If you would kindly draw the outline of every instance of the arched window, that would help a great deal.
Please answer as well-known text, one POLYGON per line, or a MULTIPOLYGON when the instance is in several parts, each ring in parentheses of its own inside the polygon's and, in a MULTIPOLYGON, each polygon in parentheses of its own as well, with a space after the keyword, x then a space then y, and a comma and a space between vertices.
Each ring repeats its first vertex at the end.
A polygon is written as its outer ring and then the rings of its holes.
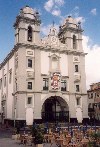
POLYGON ((73 35, 73 49, 76 49, 77 48, 76 37, 77 36, 73 35))
POLYGON ((52 33, 52 35, 55 35, 55 30, 53 30, 52 33))
POLYGON ((32 27, 30 25, 28 28, 28 41, 32 41, 32 27))
POLYGON ((52 69, 54 70, 58 69, 58 61, 57 57, 52 57, 52 69))

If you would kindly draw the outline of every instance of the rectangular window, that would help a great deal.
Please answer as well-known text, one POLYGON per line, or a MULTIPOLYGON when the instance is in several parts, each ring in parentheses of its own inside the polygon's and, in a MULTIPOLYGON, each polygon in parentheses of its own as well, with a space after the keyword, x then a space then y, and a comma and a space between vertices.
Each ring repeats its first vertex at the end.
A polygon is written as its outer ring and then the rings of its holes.
POLYGON ((61 83, 61 91, 66 91, 66 80, 62 80, 61 83))
POLYGON ((16 58, 15 65, 16 70, 18 67, 18 60, 16 58))
POLYGON ((76 92, 79 92, 80 91, 79 86, 80 85, 76 85, 76 92))
POLYGON ((43 78, 43 90, 48 90, 48 78, 43 78))
POLYGON ((4 88, 6 85, 6 75, 4 78, 4 88))
POLYGON ((80 105, 80 98, 77 98, 76 101, 77 105, 80 105))
POLYGON ((17 78, 15 78, 15 91, 17 91, 17 78))
POLYGON ((0 79, 0 90, 2 86, 2 79, 0 79))
POLYGON ((73 35, 73 49, 76 49, 77 47, 77 40, 75 35, 73 35))
POLYGON ((9 72, 9 83, 11 83, 12 77, 12 72, 9 72))
POLYGON ((93 93, 91 93, 91 98, 93 98, 93 93))
POLYGON ((32 68, 32 59, 28 59, 28 67, 32 68))
POLYGON ((32 97, 28 97, 27 100, 27 104, 32 104, 32 97))
POLYGON ((31 89, 32 89, 32 82, 28 82, 28 87, 26 88, 31 89))
POLYGON ((76 72, 80 71, 78 69, 78 65, 75 65, 75 72, 76 72))
POLYGON ((17 81, 15 84, 16 92, 17 90, 17 81))

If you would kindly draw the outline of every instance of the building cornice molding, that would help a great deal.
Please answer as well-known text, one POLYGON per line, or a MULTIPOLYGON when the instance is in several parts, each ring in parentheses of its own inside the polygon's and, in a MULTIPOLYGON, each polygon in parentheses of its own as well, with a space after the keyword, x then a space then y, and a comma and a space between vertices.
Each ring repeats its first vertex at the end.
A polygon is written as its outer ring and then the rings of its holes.
POLYGON ((17 48, 14 47, 8 54, 6 57, 7 58, 3 58, 5 59, 1 62, 0 66, 0 69, 5 65, 10 58, 14 55, 15 51, 17 51, 17 48))
POLYGON ((80 93, 75 93, 69 92, 69 95, 82 96, 89 95, 86 93, 82 93, 78 92, 80 93))
POLYGON ((16 17, 16 21, 13 26, 14 26, 15 29, 18 25, 20 21, 23 21, 25 23, 30 24, 28 23, 39 25, 41 24, 41 20, 33 19, 32 19, 28 17, 20 16, 20 15, 16 17))
POLYGON ((29 48, 33 49, 37 49, 48 52, 57 53, 61 53, 71 55, 76 55, 83 56, 87 55, 87 53, 81 52, 77 50, 78 51, 74 50, 60 49, 60 47, 58 48, 54 48, 50 46, 41 46, 34 43, 35 44, 29 44, 21 43, 17 43, 14 47, 6 57, 0 65, 0 69, 6 64, 9 59, 13 56, 14 52, 20 48, 21 48, 25 47, 26 49, 29 48))
POLYGON ((59 36, 67 31, 74 32, 82 33, 84 30, 77 28, 70 27, 62 26, 62 29, 59 31, 58 36, 59 36))

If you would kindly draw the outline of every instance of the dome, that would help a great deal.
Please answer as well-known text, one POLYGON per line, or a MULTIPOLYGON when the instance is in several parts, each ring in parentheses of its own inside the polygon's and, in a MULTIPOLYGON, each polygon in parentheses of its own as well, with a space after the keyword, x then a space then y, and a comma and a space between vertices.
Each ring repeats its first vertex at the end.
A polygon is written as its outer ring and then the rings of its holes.
POLYGON ((70 16, 67 17, 69 18, 66 18, 62 26, 63 28, 66 27, 77 28, 78 25, 76 19, 75 19, 70 16))
POLYGON ((34 14, 34 10, 28 6, 25 6, 22 10, 24 13, 29 14, 34 14))
POLYGON ((70 16, 67 16, 69 17, 65 20, 68 22, 72 24, 77 24, 76 20, 70 16))
POLYGON ((20 14, 20 16, 29 17, 27 18, 35 19, 36 11, 28 6, 25 6, 25 7, 21 9, 20 14))

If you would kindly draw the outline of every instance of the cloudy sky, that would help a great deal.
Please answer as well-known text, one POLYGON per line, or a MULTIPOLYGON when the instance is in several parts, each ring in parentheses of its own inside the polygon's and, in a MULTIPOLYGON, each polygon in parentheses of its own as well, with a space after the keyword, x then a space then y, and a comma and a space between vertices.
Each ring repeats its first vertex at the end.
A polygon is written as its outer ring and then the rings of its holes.
POLYGON ((86 73, 87 85, 87 89, 89 89, 89 85, 92 83, 100 81, 100 30, 100 0, 0 0, 0 62, 4 61, 3 60, 12 48, 13 48, 14 44, 14 30, 13 25, 15 21, 15 19, 19 12, 21 8, 22 8, 27 5, 28 5, 33 8, 38 10, 40 14, 42 22, 41 25, 41 36, 44 36, 48 34, 49 29, 53 22, 54 21, 55 22, 55 26, 58 30, 59 25, 61 25, 66 17, 70 15, 76 19, 77 21, 81 21, 83 29, 84 29, 83 36, 83 45, 84 51, 89 54, 86 57, 86 73))

